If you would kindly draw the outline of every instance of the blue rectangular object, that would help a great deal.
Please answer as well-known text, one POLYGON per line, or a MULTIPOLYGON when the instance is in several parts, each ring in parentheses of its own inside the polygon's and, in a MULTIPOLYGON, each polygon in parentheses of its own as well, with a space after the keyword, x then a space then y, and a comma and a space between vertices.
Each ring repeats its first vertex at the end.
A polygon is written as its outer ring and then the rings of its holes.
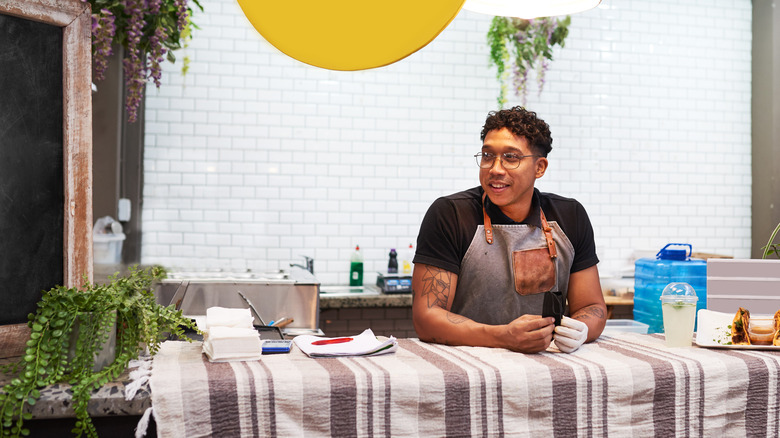
POLYGON ((698 298, 697 305, 697 311, 706 308, 707 300, 707 277, 706 260, 698 259, 676 260, 668 260, 657 258, 642 258, 635 261, 634 314, 634 320, 649 324, 648 333, 658 333, 663 332, 663 321, 660 298, 664 288, 670 283, 681 282, 690 284, 694 289, 698 298))
POLYGON ((265 354, 288 353, 291 351, 292 340, 265 340, 262 345, 262 353, 265 354))

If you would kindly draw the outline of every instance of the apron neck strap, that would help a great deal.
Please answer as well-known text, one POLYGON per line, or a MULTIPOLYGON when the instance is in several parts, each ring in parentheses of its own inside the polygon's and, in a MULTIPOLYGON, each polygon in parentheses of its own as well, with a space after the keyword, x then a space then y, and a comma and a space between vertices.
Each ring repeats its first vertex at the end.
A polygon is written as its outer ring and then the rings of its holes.
POLYGON ((550 258, 554 260, 557 258, 557 252, 555 244, 552 235, 552 230, 547 221, 542 209, 540 207, 540 212, 542 227, 545 237, 547 245, 548 251, 550 254, 550 258))
MULTIPOLYGON (((549 225, 542 209, 540 207, 540 216, 542 227, 550 257, 553 260, 557 258, 557 250, 552 235, 552 229, 549 225)), ((484 219, 485 239, 488 244, 493 244, 493 236, 492 223, 484 205, 486 197, 486 193, 483 193, 482 198, 483 215, 484 219)))
POLYGON ((484 221, 485 237, 487 244, 493 244, 493 236, 492 223, 488 214, 485 208, 484 204, 486 197, 486 193, 483 193, 482 198, 482 202, 484 221))

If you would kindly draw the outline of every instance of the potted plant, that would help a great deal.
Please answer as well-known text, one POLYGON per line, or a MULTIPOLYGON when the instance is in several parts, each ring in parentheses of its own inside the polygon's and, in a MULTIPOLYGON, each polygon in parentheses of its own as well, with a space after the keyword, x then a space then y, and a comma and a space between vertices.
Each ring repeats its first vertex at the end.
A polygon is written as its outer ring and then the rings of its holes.
MULTIPOLYGON (((124 48, 123 70, 126 87, 126 104, 129 122, 136 122, 138 108, 143 97, 146 82, 151 79, 159 89, 161 74, 161 64, 166 58, 171 62, 175 62, 174 51, 186 46, 191 34, 192 27, 196 27, 191 21, 192 9, 188 5, 189 0, 91 0, 92 22, 92 47, 95 75, 96 80, 103 80, 103 76, 108 64, 107 58, 112 54, 112 45, 118 45, 124 48)), ((191 0, 202 12, 203 9, 198 0, 191 0)), ((188 61, 185 57, 182 73, 186 73, 188 61)))
POLYGON ((780 243, 772 243, 780 230, 780 222, 777 226, 772 232, 766 246, 762 247, 763 252, 762 259, 767 259, 769 255, 774 254, 780 260, 780 243))
POLYGON ((172 307, 164 307, 157 304, 151 288, 154 281, 165 277, 165 272, 158 267, 142 270, 134 266, 126 277, 112 276, 105 285, 87 283, 81 289, 58 286, 44 292, 35 312, 28 316, 31 331, 23 357, 4 371, 17 374, 15 378, 3 387, 0 396, 0 416, 2 436, 27 436, 30 432, 24 425, 24 421, 33 418, 25 409, 26 405, 34 405, 40 396, 39 388, 58 383, 71 384, 73 404, 76 417, 73 433, 77 435, 98 436, 86 409, 93 390, 117 378, 126 368, 130 360, 137 358, 145 347, 153 356, 157 351, 161 342, 171 335, 187 339, 184 335, 185 328, 195 329, 194 323, 172 307), (101 351, 106 340, 114 334, 115 329, 115 358, 102 368, 95 366, 95 359, 101 351), (75 345, 71 346, 71 339, 75 340, 75 345))
POLYGON ((522 99, 522 103, 525 107, 528 91, 527 86, 528 72, 535 70, 540 95, 543 89, 545 74, 553 57, 552 50, 555 45, 563 47, 571 20, 569 16, 561 19, 551 17, 547 17, 528 20, 518 18, 497 16, 493 18, 487 37, 487 41, 490 48, 490 64, 496 66, 497 70, 496 76, 500 84, 500 93, 497 99, 500 109, 507 102, 506 93, 511 75, 514 93, 522 99))

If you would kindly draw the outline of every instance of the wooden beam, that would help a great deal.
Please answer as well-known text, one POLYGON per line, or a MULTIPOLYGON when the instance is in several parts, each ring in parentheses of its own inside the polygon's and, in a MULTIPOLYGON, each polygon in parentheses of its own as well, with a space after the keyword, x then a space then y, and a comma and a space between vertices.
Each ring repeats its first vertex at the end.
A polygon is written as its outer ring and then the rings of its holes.
POLYGON ((65 208, 64 221, 64 269, 65 283, 69 286, 79 286, 83 284, 85 274, 89 282, 93 282, 92 209, 92 117, 91 94, 91 11, 85 8, 71 23, 63 28, 63 107, 64 119, 63 127, 65 208))
POLYGON ((3 0, 0 4, 0 13, 27 19, 61 27, 67 26, 85 10, 90 10, 90 5, 77 0, 3 0))

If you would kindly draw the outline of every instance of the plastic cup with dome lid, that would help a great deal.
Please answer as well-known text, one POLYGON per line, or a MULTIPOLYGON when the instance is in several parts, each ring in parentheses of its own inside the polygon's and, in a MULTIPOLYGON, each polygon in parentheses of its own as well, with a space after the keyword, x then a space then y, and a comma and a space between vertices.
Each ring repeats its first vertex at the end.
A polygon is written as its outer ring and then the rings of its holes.
POLYGON ((698 298, 694 289, 689 283, 676 282, 678 283, 669 283, 664 289, 661 295, 662 308, 664 328, 666 343, 667 347, 690 347, 692 344, 692 337, 695 325, 696 309, 698 298))

